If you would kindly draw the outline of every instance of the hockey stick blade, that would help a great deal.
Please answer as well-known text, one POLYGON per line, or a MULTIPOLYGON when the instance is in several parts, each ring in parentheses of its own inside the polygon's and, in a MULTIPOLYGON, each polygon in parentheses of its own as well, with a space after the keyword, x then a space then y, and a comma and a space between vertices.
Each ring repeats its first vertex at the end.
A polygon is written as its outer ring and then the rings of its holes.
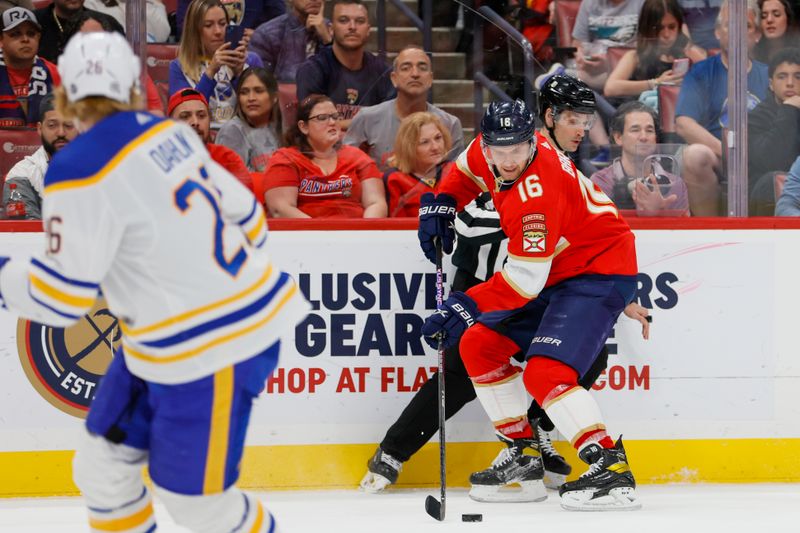
POLYGON ((442 505, 434 496, 428 495, 425 502, 425 507, 426 511, 430 516, 439 521, 443 521, 444 519, 442 505))

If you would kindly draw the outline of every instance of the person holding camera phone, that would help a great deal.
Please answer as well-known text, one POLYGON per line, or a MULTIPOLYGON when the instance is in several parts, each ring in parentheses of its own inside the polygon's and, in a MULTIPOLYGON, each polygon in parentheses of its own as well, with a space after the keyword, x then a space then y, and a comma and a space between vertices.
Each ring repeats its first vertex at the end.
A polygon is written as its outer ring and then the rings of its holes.
POLYGON ((656 112, 650 107, 639 101, 631 101, 621 105, 610 122, 610 130, 615 143, 621 147, 621 156, 613 161, 611 165, 593 174, 590 178, 621 209, 636 209, 638 216, 689 216, 688 192, 686 185, 680 176, 670 173, 671 168, 668 164, 670 155, 658 155, 658 118, 656 112))
POLYGON ((628 100, 640 97, 645 91, 654 91, 660 84, 679 85, 692 62, 696 62, 706 58, 706 51, 691 43, 681 30, 684 24, 683 13, 677 0, 646 0, 639 15, 635 48, 626 53, 609 75, 604 90, 605 97, 628 100))
POLYGON ((243 70, 251 66, 263 66, 261 59, 255 54, 246 50, 249 37, 244 35, 243 27, 230 24, 229 15, 220 0, 196 0, 188 7, 177 58, 171 62, 169 74, 169 92, 172 94, 187 87, 195 89, 207 99, 212 121, 211 127, 216 130, 235 115, 236 99, 234 88, 236 81, 243 70))

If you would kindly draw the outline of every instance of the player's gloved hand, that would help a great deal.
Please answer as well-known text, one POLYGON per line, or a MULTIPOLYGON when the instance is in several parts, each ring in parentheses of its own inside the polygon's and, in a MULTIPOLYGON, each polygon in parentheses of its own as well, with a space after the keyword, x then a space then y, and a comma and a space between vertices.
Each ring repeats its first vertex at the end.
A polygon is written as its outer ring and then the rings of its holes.
POLYGON ((440 238, 444 254, 452 254, 455 237, 454 223, 457 203, 454 198, 446 194, 435 195, 431 193, 424 193, 420 200, 418 237, 424 254, 432 263, 436 263, 436 254, 435 239, 440 238))
POLYGON ((477 305, 469 296, 462 292, 453 292, 443 304, 442 307, 425 319, 421 332, 426 343, 433 348, 438 348, 438 340, 441 335, 443 348, 448 348, 455 345, 468 327, 472 326, 479 313, 477 305))

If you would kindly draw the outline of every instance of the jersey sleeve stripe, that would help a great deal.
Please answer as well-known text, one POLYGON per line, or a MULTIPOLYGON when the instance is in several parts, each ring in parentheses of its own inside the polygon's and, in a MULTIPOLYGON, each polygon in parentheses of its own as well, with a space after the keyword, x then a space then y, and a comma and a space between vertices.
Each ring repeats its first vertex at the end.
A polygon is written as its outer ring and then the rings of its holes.
POLYGON ((174 126, 174 122, 168 120, 158 122, 153 126, 135 138, 121 149, 109 162, 93 175, 85 177, 67 178, 49 185, 45 186, 45 193, 49 194, 60 191, 90 186, 96 184, 117 167, 130 153, 149 140, 160 133, 164 130, 174 126))
POLYGON ((252 206, 250 211, 244 218, 237 222, 239 225, 244 226, 248 223, 257 212, 258 202, 254 198, 252 206))
POLYGON ((535 294, 530 294, 522 289, 519 285, 518 286, 504 269, 501 273, 503 278, 510 287, 521 296, 526 299, 530 299, 534 298, 535 294))
POLYGON ((46 303, 35 296, 29 291, 29 295, 33 301, 42 307, 57 315, 74 321, 80 319, 83 313, 79 314, 74 314, 65 312, 54 307, 46 303))
POLYGON ((178 315, 153 324, 137 328, 129 328, 124 322, 120 321, 120 325, 124 334, 131 337, 143 335, 170 326, 183 322, 195 317, 245 298, 264 286, 270 278, 274 270, 271 264, 259 279, 254 284, 237 294, 230 297, 178 315))
POLYGON ((99 283, 76 279, 67 277, 38 260, 34 258, 31 261, 32 265, 53 277, 65 283, 78 287, 92 289, 99 289, 99 283))
POLYGON ((502 271, 504 279, 521 295, 530 299, 536 296, 545 286, 551 266, 551 261, 540 261, 535 263, 519 261, 516 256, 509 255, 508 259, 502 271))
POLYGON ((92 306, 96 298, 96 290, 94 297, 84 297, 68 294, 50 285, 32 273, 29 273, 29 280, 32 286, 37 291, 62 304, 72 307, 88 309, 92 306))
POLYGON ((265 217, 262 215, 260 215, 256 224, 252 229, 247 232, 247 236, 251 243, 255 242, 263 231, 264 231, 266 223, 265 217))
POLYGON ((258 314, 274 299, 276 295, 290 280, 289 274, 282 273, 277 282, 270 290, 258 299, 244 307, 228 314, 179 332, 162 339, 151 341, 139 342, 143 346, 154 348, 166 348, 177 345, 209 332, 232 325, 250 316, 258 314))
POLYGON ((107 520, 102 520, 94 518, 89 518, 89 525, 93 530, 106 531, 124 531, 131 530, 146 523, 153 515, 153 510, 152 503, 148 503, 150 504, 128 516, 107 520))
POLYGON ((151 363, 163 364, 167 364, 185 360, 201 354, 218 346, 229 342, 260 329, 264 327, 275 318, 283 307, 296 296, 298 289, 296 285, 292 284, 277 304, 273 307, 271 311, 259 320, 239 330, 223 336, 217 337, 212 341, 203 344, 195 348, 168 356, 148 354, 138 351, 129 346, 128 343, 124 343, 125 353, 137 359, 151 363))
POLYGON ((213 378, 214 388, 210 421, 208 449, 207 451, 203 487, 203 494, 221 493, 225 488, 225 475, 230 429, 230 421, 233 396, 234 371, 232 365, 215 373, 213 378))

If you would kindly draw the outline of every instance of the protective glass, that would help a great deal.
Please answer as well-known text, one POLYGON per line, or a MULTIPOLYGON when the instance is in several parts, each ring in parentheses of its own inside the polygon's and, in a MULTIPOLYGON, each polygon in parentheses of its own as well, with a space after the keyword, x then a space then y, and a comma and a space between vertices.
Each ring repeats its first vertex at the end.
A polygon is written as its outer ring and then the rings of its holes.
POLYGON ((554 123, 571 128, 580 127, 585 130, 590 130, 596 120, 596 114, 589 114, 579 113, 569 110, 559 110, 554 113, 554 123))
POLYGON ((507 146, 492 146, 483 144, 483 151, 489 162, 501 167, 507 160, 517 164, 523 164, 533 156, 534 144, 530 141, 507 146))

